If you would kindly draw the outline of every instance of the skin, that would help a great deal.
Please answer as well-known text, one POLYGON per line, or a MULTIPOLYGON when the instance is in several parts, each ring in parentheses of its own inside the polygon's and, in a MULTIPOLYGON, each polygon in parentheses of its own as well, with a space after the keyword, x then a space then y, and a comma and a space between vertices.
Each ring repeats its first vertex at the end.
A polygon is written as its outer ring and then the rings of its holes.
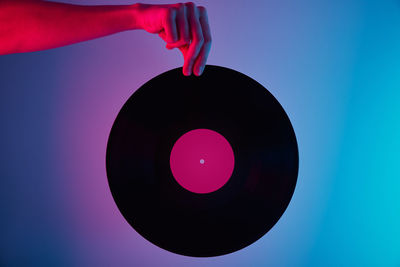
POLYGON ((191 2, 166 5, 150 5, 146 4, 120 5, 85 6, 34 0, 0 0, 0 55, 37 51, 54 48, 106 36, 124 31, 142 29, 150 33, 157 34, 166 42, 166 49, 179 48, 184 58, 183 75, 201 75, 204 69, 211 46, 211 34, 206 9, 191 2))

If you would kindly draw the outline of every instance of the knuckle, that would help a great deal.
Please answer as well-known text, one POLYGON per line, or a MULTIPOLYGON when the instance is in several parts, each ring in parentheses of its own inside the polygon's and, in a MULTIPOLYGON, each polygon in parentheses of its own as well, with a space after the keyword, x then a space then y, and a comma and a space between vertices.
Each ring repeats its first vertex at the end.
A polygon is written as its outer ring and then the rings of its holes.
POLYGON ((201 15, 202 14, 206 14, 207 11, 205 7, 203 6, 198 6, 197 8, 201 15))
POLYGON ((197 35, 199 36, 196 36, 195 40, 200 46, 204 44, 204 37, 201 35, 197 35))
POLYGON ((177 8, 177 16, 183 17, 187 15, 185 15, 186 13, 186 7, 183 5, 177 8))
POLYGON ((192 37, 193 41, 198 42, 199 42, 203 43, 204 41, 204 37, 201 31, 201 29, 195 29, 197 30, 193 30, 192 33, 192 37))
POLYGON ((196 49, 200 49, 203 45, 204 44, 204 40, 202 37, 201 39, 197 39, 195 42, 195 47, 196 49))
POLYGON ((205 41, 203 45, 207 48, 210 48, 212 43, 212 41, 213 40, 209 39, 205 41))
POLYGON ((189 2, 185 3, 186 6, 190 8, 194 8, 195 6, 196 5, 192 2, 189 2))

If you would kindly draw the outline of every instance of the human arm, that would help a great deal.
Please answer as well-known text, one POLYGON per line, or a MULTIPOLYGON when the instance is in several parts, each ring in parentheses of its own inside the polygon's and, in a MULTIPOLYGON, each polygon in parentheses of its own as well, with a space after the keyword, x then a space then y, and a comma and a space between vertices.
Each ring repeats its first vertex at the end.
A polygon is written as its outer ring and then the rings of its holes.
POLYGON ((205 8, 199 7, 192 3, 167 5, 147 5, 143 4, 119 5, 85 6, 51 2, 26 0, 18 1, 0 0, 0 55, 35 51, 53 48, 93 39, 128 30, 143 29, 151 33, 156 33, 167 42, 167 49, 179 48, 184 56, 183 73, 189 76, 193 71, 196 75, 200 75, 206 63, 211 44, 211 36, 205 8))

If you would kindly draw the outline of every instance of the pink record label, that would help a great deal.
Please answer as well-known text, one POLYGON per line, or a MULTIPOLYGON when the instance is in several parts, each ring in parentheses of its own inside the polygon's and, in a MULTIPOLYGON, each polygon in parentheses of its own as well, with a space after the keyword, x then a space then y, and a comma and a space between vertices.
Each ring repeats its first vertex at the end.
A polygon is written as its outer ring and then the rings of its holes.
POLYGON ((173 176, 180 185, 186 189, 192 192, 201 194, 214 192, 224 186, 231 177, 234 167, 234 154, 231 146, 227 140, 220 134, 212 130, 206 129, 196 129, 183 134, 176 142, 173 147, 170 156, 170 165, 173 176))

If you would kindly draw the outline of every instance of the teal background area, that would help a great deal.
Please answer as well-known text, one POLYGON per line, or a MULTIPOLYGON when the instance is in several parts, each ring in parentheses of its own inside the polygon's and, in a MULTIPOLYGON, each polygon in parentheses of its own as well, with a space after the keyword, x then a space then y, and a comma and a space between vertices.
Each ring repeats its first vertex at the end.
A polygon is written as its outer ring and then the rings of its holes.
MULTIPOLYGON (((400 6, 400 1, 288 1, 194 1, 207 7, 214 43, 207 63, 232 68, 251 77, 266 87, 281 103, 291 120, 298 139, 300 158, 298 183, 291 204, 275 227, 262 238, 247 248, 225 256, 210 258, 195 258, 176 255, 154 246, 134 231, 122 217, 110 195, 105 169, 105 154, 108 135, 118 111, 133 92, 152 77, 183 64, 179 51, 167 51, 159 38, 143 31, 126 32, 95 40, 46 51, 0 56, 0 266, 339 266, 400 266, 400 6)), ((124 4, 128 1, 69 1, 73 3, 100 4, 124 4)), ((168 3, 163 0, 150 3, 168 3)))

